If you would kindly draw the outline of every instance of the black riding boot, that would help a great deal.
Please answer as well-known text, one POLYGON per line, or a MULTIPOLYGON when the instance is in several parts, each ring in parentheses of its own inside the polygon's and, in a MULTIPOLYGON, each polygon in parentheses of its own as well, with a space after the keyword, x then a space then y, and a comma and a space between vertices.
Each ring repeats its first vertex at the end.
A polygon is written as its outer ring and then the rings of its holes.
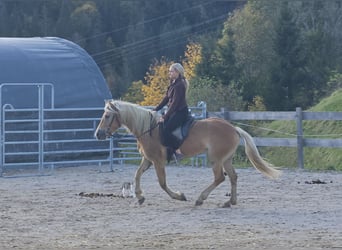
POLYGON ((170 147, 167 147, 167 160, 168 164, 172 159, 174 154, 174 149, 170 147))

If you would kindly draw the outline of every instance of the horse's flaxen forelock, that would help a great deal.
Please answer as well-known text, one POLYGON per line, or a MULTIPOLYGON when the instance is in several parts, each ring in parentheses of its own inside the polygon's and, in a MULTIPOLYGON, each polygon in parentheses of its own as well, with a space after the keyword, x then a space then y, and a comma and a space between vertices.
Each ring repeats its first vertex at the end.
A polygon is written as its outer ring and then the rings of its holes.
POLYGON ((140 135, 144 133, 157 125, 157 117, 149 110, 135 104, 122 101, 113 101, 112 103, 119 111, 122 123, 122 124, 126 124, 126 126, 130 131, 136 135, 140 135))

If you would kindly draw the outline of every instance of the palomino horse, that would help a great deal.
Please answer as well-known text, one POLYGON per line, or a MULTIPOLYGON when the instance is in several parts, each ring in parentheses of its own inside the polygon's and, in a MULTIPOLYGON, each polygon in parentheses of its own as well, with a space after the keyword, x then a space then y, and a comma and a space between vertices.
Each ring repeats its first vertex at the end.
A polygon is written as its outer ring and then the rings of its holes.
MULTIPOLYGON (((231 187, 231 195, 230 200, 224 203, 222 207, 228 207, 237 203, 237 175, 232 165, 232 159, 242 137, 245 143, 245 151, 248 158, 256 169, 265 175, 271 178, 276 178, 280 175, 280 171, 276 169, 269 163, 262 159, 251 136, 241 128, 232 126, 229 122, 218 118, 210 118, 196 121, 190 130, 189 135, 180 148, 181 152, 187 157, 191 157, 195 155, 206 151, 214 173, 214 180, 199 196, 195 204, 200 205, 217 186, 225 180, 225 173, 229 176, 231 187)), ((114 100, 106 101, 103 115, 99 124, 95 132, 95 137, 100 140, 110 137, 117 129, 123 126, 136 137, 139 150, 142 156, 142 160, 140 165, 135 174, 135 193, 139 203, 142 204, 145 199, 140 184, 140 179, 143 173, 152 165, 154 165, 160 186, 171 198, 186 201, 184 193, 172 191, 167 185, 166 180, 165 167, 167 156, 167 149, 160 143, 159 130, 157 124, 158 118, 158 114, 149 110, 134 104, 126 102, 114 100)))

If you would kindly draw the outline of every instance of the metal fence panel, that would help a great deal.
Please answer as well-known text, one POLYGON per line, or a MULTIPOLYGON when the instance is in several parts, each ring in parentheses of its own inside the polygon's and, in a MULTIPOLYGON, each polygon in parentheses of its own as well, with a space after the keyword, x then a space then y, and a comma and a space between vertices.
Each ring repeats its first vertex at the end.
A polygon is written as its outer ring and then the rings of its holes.
MULTIPOLYGON (((118 130, 112 138, 103 141, 99 141, 94 138, 94 133, 101 117, 103 112, 103 108, 70 109, 45 109, 41 108, 25 109, 16 109, 7 105, 3 107, 2 112, 1 130, 2 140, 2 154, 0 165, 0 173, 3 177, 5 170, 27 168, 37 168, 37 174, 44 174, 51 171, 58 165, 65 165, 70 166, 88 164, 109 164, 110 170, 113 170, 113 163, 123 164, 133 160, 136 161, 142 159, 137 150, 136 139, 123 128, 118 130)), ((202 164, 206 165, 206 154, 192 158, 192 163, 198 165, 201 159, 202 164)), ((203 112, 202 107, 195 107, 196 111, 195 118, 200 119, 203 112)))

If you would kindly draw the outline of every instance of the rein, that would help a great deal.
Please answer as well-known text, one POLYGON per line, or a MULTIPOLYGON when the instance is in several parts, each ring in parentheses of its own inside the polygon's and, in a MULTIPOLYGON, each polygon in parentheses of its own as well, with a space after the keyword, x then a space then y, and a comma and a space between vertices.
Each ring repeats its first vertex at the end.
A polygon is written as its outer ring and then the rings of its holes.
POLYGON ((156 128, 158 125, 158 124, 154 126, 149 128, 149 129, 145 131, 140 135, 136 137, 138 139, 142 137, 144 135, 148 133, 150 133, 150 137, 151 135, 152 130, 156 128))
POLYGON ((151 137, 152 134, 151 133, 153 129, 154 129, 158 126, 158 122, 156 125, 152 126, 151 127, 153 117, 151 113, 150 114, 150 128, 142 133, 142 134, 136 137, 138 139, 140 138, 144 135, 148 133, 149 133, 151 137))

